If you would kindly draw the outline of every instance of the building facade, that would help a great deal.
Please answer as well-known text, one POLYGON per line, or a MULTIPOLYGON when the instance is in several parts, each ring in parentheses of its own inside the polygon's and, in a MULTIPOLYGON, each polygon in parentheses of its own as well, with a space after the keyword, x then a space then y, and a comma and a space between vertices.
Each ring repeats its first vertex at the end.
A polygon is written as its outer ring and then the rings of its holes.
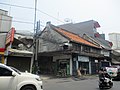
POLYGON ((113 44, 112 49, 116 50, 120 50, 120 33, 109 33, 109 39, 113 44))
POLYGON ((110 62, 111 62, 111 54, 110 56, 112 49, 111 50, 112 44, 113 43, 107 40, 105 40, 105 34, 99 34, 99 31, 98 33, 97 28, 100 28, 100 25, 97 21, 93 20, 88 20, 90 21, 86 21, 78 23, 71 23, 60 25, 58 26, 60 27, 74 33, 79 35, 88 41, 95 44, 100 46, 102 48, 101 50, 101 54, 105 55, 103 56, 105 57, 101 59, 104 61, 106 61, 106 60, 110 62))
POLYGON ((6 55, 6 60, 5 60, 7 65, 13 66, 14 67, 18 69, 23 72, 25 71, 29 71, 29 73, 31 69, 32 57, 33 54, 31 46, 33 43, 33 37, 29 35, 27 35, 24 33, 25 34, 19 33, 16 31, 14 37, 13 36, 14 40, 12 43, 12 45, 9 45, 6 49, 7 54, 6 55))
POLYGON ((7 32, 11 29, 11 27, 12 17, 8 15, 8 12, 4 10, 1 10, 0 8, 0 43, 1 41, 0 46, 0 62, 2 63, 6 63, 4 61, 5 47, 5 41, 7 32))
POLYGON ((82 74, 96 74, 99 68, 99 64, 100 60, 105 56, 102 54, 101 53, 101 49, 99 45, 95 44, 92 43, 84 39, 78 35, 69 31, 66 30, 59 27, 57 27, 49 23, 48 23, 45 28, 42 32, 39 38, 39 43, 38 60, 41 72, 42 73, 53 74, 58 75, 63 73, 66 75, 76 75, 77 70, 79 67, 83 71, 82 74))

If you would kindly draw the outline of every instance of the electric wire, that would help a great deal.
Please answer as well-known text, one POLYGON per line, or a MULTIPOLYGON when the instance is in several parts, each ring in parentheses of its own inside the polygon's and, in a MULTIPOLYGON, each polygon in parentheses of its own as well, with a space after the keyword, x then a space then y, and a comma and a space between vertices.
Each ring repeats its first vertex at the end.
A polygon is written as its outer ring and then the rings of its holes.
MULTIPOLYGON (((33 25, 35 23, 29 22, 24 21, 12 20, 0 19, 0 20, 7 21, 12 22, 10 21, 19 23, 32 24, 33 25)), ((45 26, 40 24, 40 26, 45 27, 45 26)))
MULTIPOLYGON (((0 4, 10 6, 22 8, 30 9, 34 9, 36 8, 22 6, 18 5, 9 4, 5 3, 0 3, 0 4)), ((64 23, 64 22, 58 19, 53 16, 46 13, 38 9, 35 9, 38 11, 54 19, 60 22, 64 23)), ((13 20, 13 22, 25 23, 30 24, 35 24, 31 22, 26 22, 13 20)), ((45 27, 44 25, 40 25, 40 26, 45 27)), ((73 28, 80 29, 76 27, 75 27, 73 28)), ((70 24, 69 26, 71 26, 70 24)), ((73 27, 73 26, 72 25, 72 27, 73 27)))
MULTIPOLYGON (((22 8, 30 9, 34 9, 36 8, 22 6, 18 5, 9 4, 5 3, 0 3, 0 4, 10 6, 22 8)), ((38 11, 54 19, 60 22, 65 23, 63 21, 58 19, 53 16, 46 13, 38 9, 35 9, 38 11)))

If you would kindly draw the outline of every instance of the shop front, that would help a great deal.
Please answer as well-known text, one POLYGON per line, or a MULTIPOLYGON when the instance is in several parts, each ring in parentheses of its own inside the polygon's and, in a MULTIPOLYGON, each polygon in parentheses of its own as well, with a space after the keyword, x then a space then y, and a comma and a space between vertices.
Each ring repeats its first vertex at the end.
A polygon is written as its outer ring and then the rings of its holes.
POLYGON ((56 64, 56 71, 55 69, 56 72, 57 77, 58 76, 65 77, 71 75, 72 75, 72 61, 71 56, 67 55, 62 55, 64 56, 55 56, 53 59, 53 60, 56 64))
POLYGON ((78 67, 80 68, 81 74, 85 75, 86 74, 90 74, 91 72, 90 64, 89 59, 89 57, 82 56, 78 56, 78 67))
POLYGON ((59 59, 61 60, 57 60, 57 67, 58 75, 63 76, 63 77, 66 76, 70 75, 70 60, 68 59, 59 59))

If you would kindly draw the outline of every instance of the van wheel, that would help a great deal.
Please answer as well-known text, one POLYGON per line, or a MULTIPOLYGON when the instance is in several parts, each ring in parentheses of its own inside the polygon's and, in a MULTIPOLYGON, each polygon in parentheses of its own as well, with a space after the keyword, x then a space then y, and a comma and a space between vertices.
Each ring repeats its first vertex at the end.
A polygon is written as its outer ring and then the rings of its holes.
POLYGON ((34 86, 25 86, 20 89, 22 90, 36 90, 34 86))

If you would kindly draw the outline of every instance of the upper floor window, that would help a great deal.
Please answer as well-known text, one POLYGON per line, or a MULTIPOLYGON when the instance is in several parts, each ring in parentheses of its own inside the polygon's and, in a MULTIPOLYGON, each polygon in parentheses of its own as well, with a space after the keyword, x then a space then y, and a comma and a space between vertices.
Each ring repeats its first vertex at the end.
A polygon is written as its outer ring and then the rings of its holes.
POLYGON ((101 52, 101 50, 99 49, 91 48, 91 51, 89 52, 96 53, 100 54, 101 52))
POLYGON ((81 51, 81 45, 77 44, 75 44, 73 45, 74 49, 74 50, 79 51, 81 51))
POLYGON ((89 52, 90 52, 90 47, 86 46, 83 46, 83 47, 82 51, 89 52))

